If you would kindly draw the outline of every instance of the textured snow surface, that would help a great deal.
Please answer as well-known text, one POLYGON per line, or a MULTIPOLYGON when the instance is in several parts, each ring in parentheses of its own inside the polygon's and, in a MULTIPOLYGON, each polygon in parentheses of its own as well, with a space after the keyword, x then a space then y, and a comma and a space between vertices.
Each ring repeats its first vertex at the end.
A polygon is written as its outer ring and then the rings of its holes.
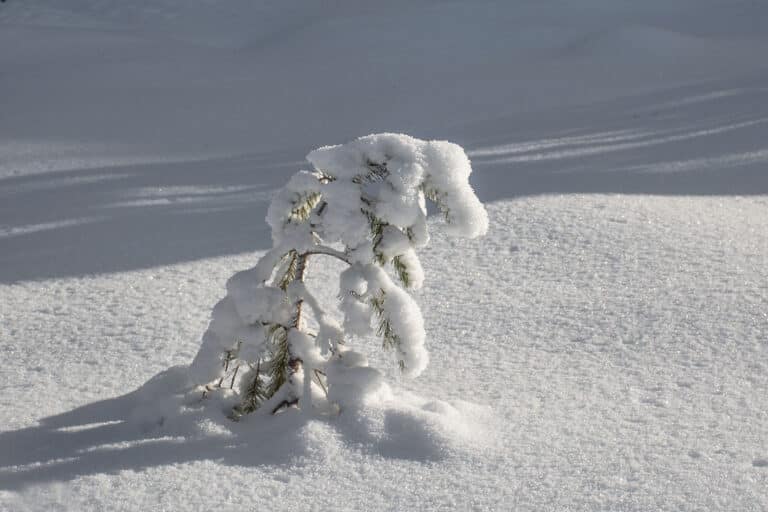
MULTIPOLYGON (((432 2, 141 0, 7 0, 0 11, 0 510, 635 510, 767 510, 768 501, 768 46, 766 3, 726 0, 432 2), (472 163, 471 183, 489 211, 489 233, 478 240, 449 240, 438 233, 420 255, 427 278, 415 297, 424 314, 430 365, 416 381, 401 382, 391 369, 368 404, 338 396, 354 415, 307 417, 289 411, 270 422, 231 423, 187 404, 185 373, 175 366, 190 363, 229 275, 252 266, 271 244, 266 205, 313 148, 377 132, 408 133, 423 139, 452 140, 464 147, 472 163)), ((336 301, 337 268, 312 261, 308 285, 336 301)), ((392 369, 389 357, 374 338, 354 344, 356 363, 392 369)), ((354 364, 334 376, 352 383, 377 383, 354 364)))
MULTIPOLYGON (((575 195, 520 199, 490 205, 491 231, 484 241, 448 240, 437 234, 422 258, 430 276, 442 271, 445 279, 426 282, 419 299, 425 310, 432 362, 420 379, 407 385, 432 403, 408 399, 333 420, 308 420, 286 413, 271 423, 230 426, 216 421, 143 426, 132 414, 138 402, 156 399, 157 394, 119 397, 164 368, 190 361, 209 308, 222 291, 210 283, 222 283, 233 267, 250 265, 255 255, 220 258, 142 271, 3 286, 3 379, 9 389, 0 399, 4 416, 0 481, 6 507, 49 511, 55 504, 66 509, 225 508, 270 503, 275 509, 446 508, 698 509, 703 508, 758 510, 766 507, 768 440, 768 344, 768 289, 768 201, 764 198, 676 198, 649 196, 575 195)), ((321 265, 312 268, 316 281, 333 278, 321 265)), ((381 352, 373 339, 363 350, 375 359, 381 352)))

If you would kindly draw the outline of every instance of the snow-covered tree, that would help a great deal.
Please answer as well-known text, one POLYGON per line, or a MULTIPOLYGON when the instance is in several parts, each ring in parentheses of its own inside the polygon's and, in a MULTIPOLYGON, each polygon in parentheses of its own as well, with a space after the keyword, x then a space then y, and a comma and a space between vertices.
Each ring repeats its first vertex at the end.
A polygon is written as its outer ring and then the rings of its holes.
POLYGON ((380 134, 363 137, 347 144, 320 148, 306 156, 314 169, 297 172, 273 200, 266 216, 272 231, 273 247, 250 269, 236 273, 227 281, 227 295, 213 308, 212 319, 189 371, 192 379, 207 395, 223 389, 235 397, 233 419, 256 410, 272 414, 292 405, 309 412, 314 402, 342 406, 359 402, 382 385, 382 373, 368 366, 365 356, 348 348, 350 338, 375 332, 382 338, 384 348, 392 350, 404 375, 414 377, 422 373, 428 362, 423 321, 419 307, 407 290, 421 288, 424 276, 416 251, 428 244, 427 201, 433 202, 445 218, 445 230, 457 236, 476 237, 488 231, 487 213, 469 185, 470 163, 461 146, 443 141, 424 141, 400 134, 380 134), (339 277, 339 310, 344 318, 335 319, 304 284, 310 258, 331 257, 347 264, 339 277), (317 329, 307 328, 309 315, 317 329))

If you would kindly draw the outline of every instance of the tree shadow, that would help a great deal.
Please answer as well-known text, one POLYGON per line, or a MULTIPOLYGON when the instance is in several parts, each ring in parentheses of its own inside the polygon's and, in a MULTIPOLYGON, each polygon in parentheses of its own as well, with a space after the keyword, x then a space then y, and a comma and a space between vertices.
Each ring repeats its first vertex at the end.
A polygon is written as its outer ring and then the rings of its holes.
MULTIPOLYGON (((570 194, 745 195, 768 194, 768 76, 762 75, 631 96, 574 108, 540 112, 447 127, 428 135, 455 140, 467 148, 474 170, 471 180, 482 202, 544 194, 570 194)), ((294 148, 276 152, 194 160, 187 162, 158 162, 45 173, 0 179, 0 283, 126 271, 270 248, 269 229, 263 221, 272 191, 284 185, 289 176, 306 165, 301 158, 308 148, 294 148)))
MULTIPOLYGON (((179 380, 172 370, 160 374, 138 389, 122 396, 92 403, 62 414, 41 419, 38 426, 0 433, 0 451, 3 455, 0 471, 0 489, 20 489, 38 482, 70 480, 82 475, 102 473, 115 473, 122 470, 137 470, 158 465, 207 459, 217 459, 238 452, 238 442, 219 436, 193 436, 193 431, 171 430, 140 425, 133 416, 135 409, 158 393, 163 393, 171 380, 179 380)), ((279 462, 278 458, 270 462, 279 462)))
POLYGON ((738 87, 727 81, 686 87, 597 103, 564 111, 539 112, 510 119, 498 119, 463 128, 465 136, 457 135, 468 150, 475 172, 473 183, 481 199, 487 201, 542 194, 607 193, 667 195, 749 195, 768 194, 768 77, 760 75, 740 82, 738 87))
POLYGON ((425 422, 398 409, 380 409, 379 417, 350 410, 339 416, 306 416, 294 408, 274 416, 246 416, 245 421, 234 422, 226 418, 225 410, 204 401, 180 408, 181 394, 189 388, 185 367, 178 366, 160 373, 136 390, 125 395, 88 404, 64 413, 40 419, 38 426, 0 433, 0 490, 18 490, 43 482, 71 480, 81 476, 115 473, 126 470, 140 471, 148 468, 210 459, 226 465, 246 467, 296 465, 322 455, 323 443, 340 443, 350 449, 364 451, 376 456, 425 462, 442 459, 448 453, 425 422))
POLYGON ((0 180, 0 282, 6 283, 29 280, 117 272, 267 248, 271 243, 268 228, 263 221, 272 191, 280 187, 301 164, 284 154, 262 154, 171 163, 158 162, 81 170, 50 172, 0 180))

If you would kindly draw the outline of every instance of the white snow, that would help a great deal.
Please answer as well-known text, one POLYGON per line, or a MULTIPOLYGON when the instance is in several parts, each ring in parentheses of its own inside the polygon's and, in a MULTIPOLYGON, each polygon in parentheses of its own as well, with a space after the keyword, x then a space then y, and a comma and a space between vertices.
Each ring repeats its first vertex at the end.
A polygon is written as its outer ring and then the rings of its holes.
MULTIPOLYGON (((0 5, 0 380, 0 510, 768 510, 768 124, 768 11, 760 1, 605 1, 361 2, 162 0, 8 0, 0 5), (473 240, 448 238, 439 212, 423 223, 418 200, 386 213, 411 219, 425 278, 414 298, 423 313, 429 364, 416 380, 403 380, 375 337, 356 339, 328 372, 340 410, 225 420, 234 396, 223 392, 210 397, 217 407, 197 407, 186 368, 198 352, 202 332, 214 358, 235 337, 250 340, 234 302, 210 310, 230 292, 223 286, 235 270, 252 267, 272 245, 266 206, 314 148, 377 132, 408 133, 425 140, 451 140, 465 148, 473 169, 469 182, 488 208, 487 236, 473 240)), ((339 264, 310 259, 308 287, 323 305, 337 302, 339 264)), ((422 151, 420 167, 398 169, 405 185, 438 158, 463 159, 446 147, 422 151)), ((343 301, 344 329, 371 324, 370 312, 343 301)), ((341 287, 365 294, 369 282, 350 274, 341 287)), ((484 220, 467 214, 466 233, 483 231, 484 220)))
MULTIPOLYGON (((375 204, 374 213, 384 221, 395 225, 409 228, 415 225, 421 225, 425 214, 423 194, 419 191, 422 186, 443 211, 448 222, 444 229, 455 235, 472 238, 483 235, 487 231, 488 221, 485 211, 468 182, 472 167, 464 151, 459 145, 444 141, 422 141, 405 135, 385 133, 366 136, 346 144, 324 147, 313 151, 306 157, 318 170, 339 178, 341 182, 367 174, 367 163, 386 164, 389 173, 385 181, 391 186, 381 186, 370 192, 375 204)), ((353 203, 352 208, 359 210, 358 204, 353 203)))

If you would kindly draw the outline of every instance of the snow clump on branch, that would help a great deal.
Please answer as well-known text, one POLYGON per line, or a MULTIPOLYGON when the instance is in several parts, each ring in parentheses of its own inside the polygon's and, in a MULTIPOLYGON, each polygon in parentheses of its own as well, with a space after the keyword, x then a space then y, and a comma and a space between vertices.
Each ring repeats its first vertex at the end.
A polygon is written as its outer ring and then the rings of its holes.
POLYGON ((227 295, 213 309, 212 318, 190 370, 190 378, 207 393, 230 388, 238 398, 230 417, 234 419, 256 410, 272 414, 292 405, 307 411, 322 403, 339 407, 358 403, 384 386, 381 373, 368 366, 366 357, 348 348, 349 337, 379 334, 385 348, 392 349, 405 376, 417 377, 428 364, 422 312, 407 290, 420 289, 425 278, 416 251, 428 244, 427 201, 433 202, 442 213, 448 234, 471 238, 485 234, 489 226, 486 211, 469 184, 471 164, 461 146, 443 141, 425 141, 398 134, 377 134, 363 137, 347 144, 317 148, 306 157, 314 169, 298 171, 274 198, 268 210, 267 221, 272 230, 273 246, 252 269, 236 273, 227 283, 227 295), (310 256, 333 257, 349 265, 339 276, 340 321, 330 316, 303 283, 310 256), (309 316, 319 327, 315 332, 304 325, 309 316))

